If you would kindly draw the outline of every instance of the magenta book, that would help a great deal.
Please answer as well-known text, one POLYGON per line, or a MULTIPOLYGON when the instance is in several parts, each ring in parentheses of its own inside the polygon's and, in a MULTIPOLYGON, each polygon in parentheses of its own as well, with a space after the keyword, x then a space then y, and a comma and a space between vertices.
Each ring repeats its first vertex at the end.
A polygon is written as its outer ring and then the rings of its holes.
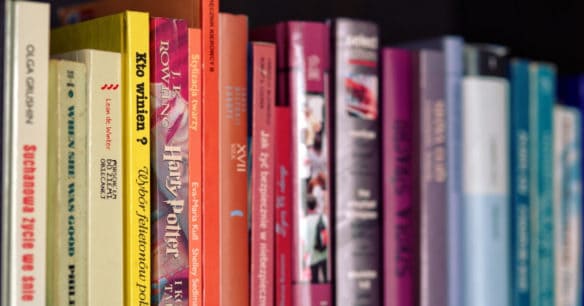
POLYGON ((181 20, 162 18, 151 18, 151 82, 152 93, 151 102, 152 168, 153 172, 152 183, 152 210, 151 214, 152 224, 152 305, 188 305, 188 280, 189 274, 188 241, 188 180, 189 113, 188 94, 188 40, 187 23, 181 20))
POLYGON ((383 278, 384 306, 419 305, 418 272, 419 248, 418 238, 419 214, 419 182, 418 173, 419 157, 417 144, 419 140, 418 134, 417 105, 414 96, 414 61, 417 55, 411 51, 397 49, 385 48, 381 52, 382 60, 382 103, 383 107, 382 136, 383 153, 382 157, 383 211, 383 278))
POLYGON ((276 48, 274 44, 254 42, 250 44, 249 61, 250 86, 249 97, 252 120, 251 121, 252 140, 251 157, 252 162, 251 171, 252 214, 251 231, 251 285, 250 304, 256 306, 268 306, 273 305, 274 293, 274 189, 273 181, 274 177, 274 137, 273 133, 274 117, 273 111, 275 98, 276 48))
MULTIPOLYGON (((332 239, 330 195, 329 148, 328 92, 329 84, 329 29, 323 22, 284 22, 272 27, 261 29, 252 34, 253 39, 277 42, 278 66, 278 98, 289 102, 291 114, 291 149, 286 151, 281 147, 276 148, 277 155, 291 155, 290 184, 284 188, 290 188, 291 196, 289 234, 291 239, 290 266, 291 287, 277 285, 276 305, 287 305, 286 296, 291 294, 291 305, 304 306, 317 306, 332 305, 332 239), (284 300, 278 291, 287 288, 292 290, 284 293, 284 300)), ((276 281, 280 281, 281 274, 277 255, 276 281)), ((283 174, 277 166, 276 181, 280 182, 283 174)), ((278 206, 280 193, 277 185, 276 192, 276 205, 278 206)), ((276 215, 278 232, 280 216, 276 215)))

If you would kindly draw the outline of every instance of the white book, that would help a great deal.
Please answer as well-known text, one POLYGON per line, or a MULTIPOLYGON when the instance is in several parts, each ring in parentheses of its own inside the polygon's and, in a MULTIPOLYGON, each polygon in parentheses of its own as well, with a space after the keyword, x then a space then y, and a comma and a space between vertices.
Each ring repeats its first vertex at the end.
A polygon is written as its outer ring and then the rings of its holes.
POLYGON ((88 306, 115 305, 123 305, 123 227, 122 174, 122 138, 121 53, 86 49, 62 54, 55 57, 86 63, 87 70, 87 92, 88 118, 87 123, 88 141, 87 171, 88 187, 87 197, 88 209, 88 306))
POLYGON ((46 158, 47 154, 48 76, 50 15, 48 3, 17 1, 13 3, 12 22, 11 60, 7 65, 11 79, 6 105, 10 105, 9 113, 10 121, 5 123, 4 128, 9 137, 5 149, 10 151, 5 156, 7 168, 4 174, 9 180, 3 191, 8 195, 3 198, 3 213, 7 213, 4 220, 8 224, 7 251, 3 267, 7 277, 3 279, 2 305, 46 305, 46 217, 47 183, 46 158))

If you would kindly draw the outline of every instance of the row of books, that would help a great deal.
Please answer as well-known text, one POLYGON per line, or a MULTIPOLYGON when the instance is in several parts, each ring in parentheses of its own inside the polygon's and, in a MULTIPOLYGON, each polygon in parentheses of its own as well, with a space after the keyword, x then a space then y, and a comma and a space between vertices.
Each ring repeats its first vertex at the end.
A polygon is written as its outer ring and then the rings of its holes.
POLYGON ((3 1, 3 97, 1 305, 420 305, 424 306, 509 305, 582 305, 582 215, 580 86, 577 78, 558 81, 553 64, 510 58, 507 48, 491 45, 466 44, 461 37, 449 36, 381 48, 376 24, 342 17, 324 22, 289 21, 248 31, 247 16, 219 13, 217 1, 182 6, 193 11, 169 13, 176 3, 160 8, 151 1, 103 2, 90 16, 118 9, 135 9, 49 30, 49 5, 41 2, 3 1), (556 104, 558 90, 564 105, 556 104))

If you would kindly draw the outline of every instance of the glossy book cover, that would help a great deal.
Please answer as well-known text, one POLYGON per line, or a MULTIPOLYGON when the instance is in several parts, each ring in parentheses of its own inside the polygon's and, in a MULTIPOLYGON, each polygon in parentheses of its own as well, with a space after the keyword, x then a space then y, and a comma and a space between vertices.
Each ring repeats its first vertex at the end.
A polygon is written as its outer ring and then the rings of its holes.
POLYGON ((181 20, 162 18, 151 18, 151 47, 152 61, 151 78, 152 84, 151 113, 153 186, 152 215, 152 305, 183 305, 188 303, 189 283, 189 260, 188 253, 189 233, 188 212, 189 208, 188 189, 189 178, 188 165, 189 131, 188 54, 187 23, 181 20))

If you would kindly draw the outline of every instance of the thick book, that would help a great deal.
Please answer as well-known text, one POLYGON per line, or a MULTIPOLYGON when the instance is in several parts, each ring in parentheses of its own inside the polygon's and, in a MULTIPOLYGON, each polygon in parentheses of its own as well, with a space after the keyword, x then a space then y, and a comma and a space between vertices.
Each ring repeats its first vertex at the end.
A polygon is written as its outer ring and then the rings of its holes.
POLYGON ((122 90, 123 168, 122 187, 124 191, 124 299, 126 304, 150 305, 151 300, 150 289, 151 281, 150 256, 151 252, 150 243, 150 169, 150 77, 149 38, 149 13, 128 11, 118 14, 99 18, 73 25, 58 28, 51 32, 51 52, 55 54, 87 48, 122 53, 122 80, 120 86, 122 90))
POLYGON ((462 133, 463 153, 462 157, 463 171, 465 254, 465 279, 467 280, 465 305, 487 306, 492 305, 509 306, 509 188, 508 184, 509 164, 509 120, 508 116, 509 106, 509 83, 507 77, 507 68, 506 49, 498 46, 468 45, 465 48, 465 75, 462 81, 462 133))
POLYGON ((418 93, 417 103, 419 120, 420 184, 420 306, 448 306, 448 284, 446 280, 448 276, 448 251, 447 244, 448 238, 447 181, 447 158, 446 151, 447 133, 446 129, 447 119, 447 111, 445 99, 445 87, 444 83, 445 65, 444 57, 442 52, 433 50, 421 50, 419 54, 417 75, 418 83, 415 89, 418 93))
POLYGON ((370 22, 339 18, 329 22, 331 33, 332 64, 331 133, 332 146, 330 151, 332 163, 331 192, 332 204, 335 208, 334 221, 334 245, 335 305, 381 305, 381 231, 380 204, 381 200, 380 179, 380 138, 379 131, 380 119, 378 74, 379 32, 377 25, 370 22))
POLYGON ((202 169, 203 165, 202 156, 202 111, 201 88, 201 30, 196 28, 188 28, 188 62, 189 68, 188 72, 189 100, 190 115, 189 120, 189 188, 190 192, 189 199, 190 203, 189 208, 189 265, 190 272, 189 277, 189 305, 194 306, 202 306, 202 300, 203 296, 202 287, 202 189, 202 169))
POLYGON ((85 49, 56 55, 55 57, 81 62, 86 64, 87 78, 87 186, 87 274, 88 306, 106 305, 123 305, 123 217, 122 162, 122 105, 121 72, 121 53, 91 49, 85 49))
POLYGON ((420 181, 418 177, 420 157, 418 145, 419 136, 418 107, 414 90, 418 73, 416 72, 418 55, 415 51, 387 48, 383 48, 381 54, 381 90, 382 126, 381 130, 382 156, 382 176, 381 174, 383 196, 382 219, 383 272, 382 287, 384 306, 417 305, 419 301, 419 204, 419 195, 420 181))
POLYGON ((463 224, 464 220, 463 211, 463 198, 462 183, 464 179, 462 171, 462 150, 461 83, 464 71, 463 55, 464 41, 463 37, 450 35, 406 43, 404 46, 415 49, 431 49, 443 52, 445 63, 445 70, 444 81, 446 93, 446 106, 448 115, 446 128, 447 140, 446 146, 448 177, 447 181, 448 221, 448 306, 465 306, 464 299, 465 287, 467 283, 464 279, 464 265, 460 264, 465 258, 463 241, 464 237, 463 224))
POLYGON ((248 131, 251 131, 251 148, 249 156, 251 160, 251 190, 251 244, 250 305, 267 306, 274 304, 274 202, 274 132, 274 118, 276 71, 276 47, 274 43, 252 42, 249 47, 249 60, 248 73, 249 77, 248 116, 252 120, 248 122, 248 131))
POLYGON ((190 110, 189 106, 188 67, 188 33, 186 21, 159 17, 154 17, 150 19, 151 85, 151 124, 152 180, 153 192, 151 209, 152 235, 152 283, 151 287, 152 297, 152 305, 182 305, 188 303, 189 289, 189 230, 188 223, 189 197, 189 120, 190 110))
POLYGON ((49 5, 45 3, 22 1, 7 1, 7 19, 10 23, 5 38, 7 57, 5 75, 5 83, 3 135, 4 146, 3 159, 3 175, 2 210, 3 252, 1 305, 40 305, 46 302, 46 258, 47 148, 48 94, 49 38, 49 5))
POLYGON ((48 144, 47 171, 53 179, 48 180, 47 194, 47 305, 87 305, 88 301, 87 265, 88 245, 86 237, 88 221, 87 190, 87 126, 86 65, 82 63, 55 59, 50 61, 49 70, 49 107, 54 113, 48 120, 48 144))
POLYGON ((556 292, 555 299, 555 305, 574 306, 580 306, 582 301, 581 293, 582 269, 582 197, 581 146, 581 111, 576 107, 557 105, 554 108, 554 217, 555 239, 555 288, 556 292))
POLYGON ((276 133, 285 137, 276 143, 277 147, 288 137, 292 137, 289 146, 278 147, 276 157, 276 176, 277 236, 288 235, 276 240, 276 278, 278 283, 276 293, 276 305, 332 305, 332 264, 330 186, 328 143, 330 122, 328 118, 329 58, 329 31, 326 24, 318 22, 303 22, 291 21, 256 30, 253 39, 277 42, 278 80, 277 96, 280 101, 276 108, 277 115, 282 115, 282 123, 277 118, 276 133), (290 125, 284 125, 289 118, 290 125), (290 161, 290 169, 285 167, 290 161))
POLYGON ((553 218, 553 178, 554 174, 553 159, 553 107, 555 102, 556 86, 556 74, 555 67, 549 64, 532 62, 529 67, 529 108, 530 170, 530 190, 531 216, 532 220, 531 227, 531 260, 530 264, 531 280, 531 306, 553 305, 555 300, 554 271, 554 242, 555 232, 553 218))
MULTIPOLYGON (((217 60, 221 62, 218 72, 219 80, 219 101, 217 117, 203 117, 204 128, 207 128, 207 123, 214 120, 219 128, 205 133, 215 135, 217 146, 214 151, 219 167, 212 180, 218 180, 218 203, 204 201, 205 205, 218 206, 218 224, 214 226, 220 234, 215 244, 219 251, 217 267, 210 265, 210 269, 217 268, 219 285, 215 290, 219 290, 219 298, 216 304, 205 300, 205 304, 222 305, 249 305, 249 238, 248 234, 247 183, 247 67, 248 27, 247 15, 220 14, 218 19, 219 33, 219 50, 217 60)), ((206 212, 202 220, 207 223, 206 212)), ((208 263, 204 261, 204 270, 208 263)))
POLYGON ((530 168, 531 161, 529 157, 530 151, 529 118, 530 107, 529 100, 529 61, 521 59, 513 59, 510 63, 510 83, 511 87, 510 124, 510 217, 510 285, 511 305, 526 306, 530 305, 531 286, 530 281, 531 276, 530 269, 531 219, 530 182, 530 168))

